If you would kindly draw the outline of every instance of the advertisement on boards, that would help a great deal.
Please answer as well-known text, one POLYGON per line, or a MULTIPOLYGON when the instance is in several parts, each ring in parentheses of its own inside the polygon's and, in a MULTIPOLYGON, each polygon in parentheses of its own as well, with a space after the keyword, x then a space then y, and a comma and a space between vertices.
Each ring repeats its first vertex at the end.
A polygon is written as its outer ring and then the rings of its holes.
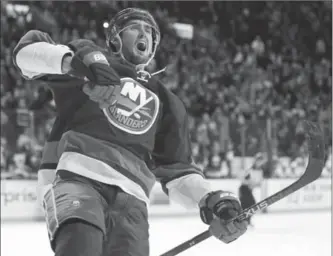
MULTIPOLYGON (((268 212, 281 211, 311 210, 331 209, 331 179, 327 178, 319 178, 319 179, 308 185, 298 191, 279 201, 268 207, 268 212)), ((267 183, 267 197, 282 189, 288 186, 298 179, 270 179, 266 181, 267 183)))
POLYGON ((43 214, 38 205, 37 200, 36 190, 37 182, 36 180, 1 180, 1 219, 7 220, 10 219, 35 219, 42 218, 43 214))

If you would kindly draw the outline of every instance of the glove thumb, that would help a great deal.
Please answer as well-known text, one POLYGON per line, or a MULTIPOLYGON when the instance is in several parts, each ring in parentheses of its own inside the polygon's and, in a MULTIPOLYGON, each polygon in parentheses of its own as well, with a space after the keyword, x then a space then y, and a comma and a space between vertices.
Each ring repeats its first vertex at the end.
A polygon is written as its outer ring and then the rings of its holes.
POLYGON ((89 83, 86 83, 86 85, 85 83, 82 89, 82 90, 85 94, 90 95, 92 92, 94 87, 89 83))

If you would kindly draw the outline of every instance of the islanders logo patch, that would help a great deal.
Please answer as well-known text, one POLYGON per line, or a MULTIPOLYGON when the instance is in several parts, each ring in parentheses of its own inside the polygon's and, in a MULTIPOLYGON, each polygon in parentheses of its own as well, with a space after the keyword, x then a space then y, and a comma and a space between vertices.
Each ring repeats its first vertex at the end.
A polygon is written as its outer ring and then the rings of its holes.
POLYGON ((152 126, 157 118, 160 102, 158 96, 143 86, 138 82, 131 78, 121 78, 121 89, 118 96, 116 94, 116 103, 103 109, 104 114, 112 125, 128 133, 138 135, 146 133, 152 126))

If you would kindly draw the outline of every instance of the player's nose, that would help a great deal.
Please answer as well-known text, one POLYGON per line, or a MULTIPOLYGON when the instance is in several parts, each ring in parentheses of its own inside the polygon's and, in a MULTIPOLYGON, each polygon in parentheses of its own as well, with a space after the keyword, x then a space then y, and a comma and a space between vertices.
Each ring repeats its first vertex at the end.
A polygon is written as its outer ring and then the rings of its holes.
POLYGON ((144 39, 145 37, 145 32, 143 27, 139 27, 141 28, 137 31, 139 31, 138 35, 138 39, 144 39))
POLYGON ((138 36, 137 40, 143 42, 147 42, 148 41, 146 36, 144 32, 145 31, 140 31, 140 32, 138 36))
POLYGON ((145 36, 146 26, 145 24, 140 24, 139 29, 139 35, 141 36, 145 36))

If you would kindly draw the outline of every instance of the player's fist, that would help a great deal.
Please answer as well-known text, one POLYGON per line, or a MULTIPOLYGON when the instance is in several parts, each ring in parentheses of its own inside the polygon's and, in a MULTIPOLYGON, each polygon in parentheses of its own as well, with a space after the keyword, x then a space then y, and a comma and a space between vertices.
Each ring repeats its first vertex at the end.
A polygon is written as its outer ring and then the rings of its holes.
POLYGON ((203 222, 210 225, 209 229, 212 235, 225 243, 229 243, 235 240, 245 233, 247 229, 248 223, 246 220, 240 222, 236 221, 230 222, 227 221, 236 216, 241 212, 242 208, 239 200, 233 193, 222 191, 215 191, 208 194, 202 198, 199 204, 200 211, 200 215, 203 222))
POLYGON ((120 84, 120 78, 116 71, 110 66, 108 61, 104 54, 97 48, 88 45, 78 49, 74 54, 71 61, 71 68, 76 76, 87 77, 89 81, 96 85, 107 86, 120 84))
POLYGON ((102 109, 108 106, 115 104, 120 93, 121 88, 120 85, 112 86, 113 85, 107 86, 102 86, 98 85, 92 86, 86 83, 83 87, 83 92, 88 95, 91 100, 98 103, 100 108, 102 109))

